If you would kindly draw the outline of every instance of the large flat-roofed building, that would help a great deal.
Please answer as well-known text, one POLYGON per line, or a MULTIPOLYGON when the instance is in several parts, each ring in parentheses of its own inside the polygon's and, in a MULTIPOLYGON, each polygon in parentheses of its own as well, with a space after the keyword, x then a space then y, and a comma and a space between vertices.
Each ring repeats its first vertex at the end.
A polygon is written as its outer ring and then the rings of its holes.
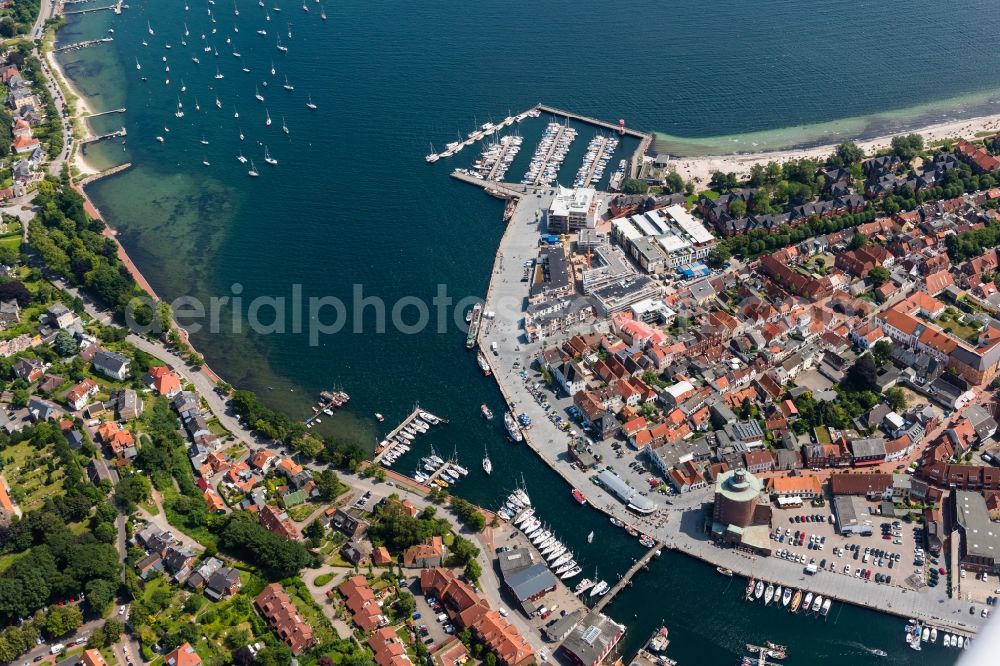
POLYGON ((667 208, 616 219, 612 221, 612 236, 625 250, 632 259, 646 272, 655 273, 668 269, 675 269, 692 264, 708 256, 716 241, 710 232, 681 206, 674 205, 667 208))
POLYGON ((855 534, 870 535, 874 532, 870 524, 866 525, 864 517, 868 515, 866 504, 860 497, 847 495, 833 497, 833 509, 837 522, 838 532, 843 535, 855 534))
POLYGON ((592 188, 579 188, 571 189, 560 187, 558 192, 552 201, 547 211, 547 228, 550 233, 568 233, 586 228, 592 229, 596 226, 598 203, 596 199, 596 191, 592 188))
POLYGON ((626 628, 600 613, 590 613, 574 627, 569 636, 562 644, 561 649, 570 662, 578 666, 595 666, 603 661, 612 651, 619 642, 626 628))
POLYGON ((656 505, 650 500, 642 495, 618 476, 609 470, 604 470, 598 476, 598 480, 602 486, 611 492, 631 510, 637 513, 644 514, 652 513, 656 509, 656 505))
POLYGON ((641 275, 621 279, 593 291, 591 295, 594 299, 600 314, 606 316, 629 309, 634 305, 648 299, 659 297, 662 292, 656 282, 647 276, 641 275))
POLYGON ((557 298, 573 295, 575 288, 572 267, 562 246, 552 246, 545 252, 540 254, 533 268, 531 283, 529 289, 529 303, 547 302, 557 298))
POLYGON ((743 469, 736 469, 723 472, 717 476, 711 530, 713 540, 720 544, 747 549, 767 555, 771 552, 769 529, 771 513, 763 483, 751 473, 743 469))
POLYGON ((955 516, 955 522, 961 534, 960 553, 960 562, 965 569, 992 574, 1000 574, 1000 524, 990 521, 985 499, 981 493, 957 490, 953 494, 953 501, 955 516))

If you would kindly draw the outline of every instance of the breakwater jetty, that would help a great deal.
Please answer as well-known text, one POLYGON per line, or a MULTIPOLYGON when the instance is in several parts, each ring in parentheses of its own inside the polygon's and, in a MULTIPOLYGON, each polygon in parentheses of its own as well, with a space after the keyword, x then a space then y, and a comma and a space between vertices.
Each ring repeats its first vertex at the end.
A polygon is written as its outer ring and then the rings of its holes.
POLYGON ((132 167, 132 163, 128 162, 88 176, 87 176, 76 183, 82 188, 98 180, 123 172, 132 167))

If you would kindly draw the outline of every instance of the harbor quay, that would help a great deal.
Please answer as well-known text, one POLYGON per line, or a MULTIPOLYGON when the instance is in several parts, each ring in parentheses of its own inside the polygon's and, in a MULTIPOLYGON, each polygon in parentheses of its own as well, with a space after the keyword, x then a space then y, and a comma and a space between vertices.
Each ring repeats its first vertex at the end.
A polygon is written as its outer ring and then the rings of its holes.
MULTIPOLYGON (((834 600, 884 612, 966 636, 974 635, 985 620, 968 612, 968 603, 931 594, 926 586, 922 591, 881 584, 827 571, 808 576, 801 564, 716 545, 705 531, 705 505, 713 500, 710 487, 678 495, 647 494, 657 507, 651 514, 642 516, 632 513, 618 498, 592 482, 593 470, 584 470, 572 462, 568 452, 571 436, 555 425, 530 391, 521 371, 531 367, 543 344, 525 340, 520 318, 499 316, 486 322, 479 338, 480 351, 487 359, 509 410, 529 415, 533 425, 524 431, 524 443, 567 482, 567 494, 573 487, 581 490, 595 509, 655 539, 665 547, 748 577, 817 593, 834 600)), ((519 199, 499 244, 484 308, 489 311, 496 302, 527 301, 527 284, 521 280, 525 263, 536 259, 540 250, 540 238, 545 232, 542 212, 549 206, 556 192, 546 189, 519 199)), ((566 332, 566 337, 595 327, 582 325, 566 332)), ((571 405, 572 401, 562 397, 553 406, 571 405)), ((613 195, 598 193, 598 197, 608 199, 613 195)), ((830 617, 837 617, 835 606, 830 617)))

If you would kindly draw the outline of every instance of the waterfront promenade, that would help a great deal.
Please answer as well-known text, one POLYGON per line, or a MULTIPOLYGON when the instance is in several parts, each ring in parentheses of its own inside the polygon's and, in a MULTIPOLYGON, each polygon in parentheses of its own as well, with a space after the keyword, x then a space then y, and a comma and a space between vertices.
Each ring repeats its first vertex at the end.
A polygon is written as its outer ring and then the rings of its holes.
MULTIPOLYGON (((524 262, 538 257, 541 217, 536 217, 536 209, 547 207, 553 195, 547 191, 540 197, 524 197, 515 210, 502 238, 486 298, 486 309, 497 311, 497 317, 486 324, 480 336, 480 343, 508 406, 531 417, 533 425, 525 434, 525 443, 568 483, 566 493, 574 486, 585 491, 593 507, 634 526, 670 548, 718 566, 728 567, 737 573, 815 592, 842 602, 847 602, 907 618, 912 617, 952 632, 968 635, 976 632, 983 622, 981 616, 968 614, 968 604, 959 600, 943 598, 941 589, 926 588, 920 592, 895 586, 881 585, 830 571, 808 576, 799 565, 776 558, 754 557, 738 551, 716 547, 704 533, 702 505, 712 500, 711 488, 671 497, 650 493, 650 498, 660 506, 653 515, 645 517, 634 516, 615 498, 591 482, 592 471, 583 471, 571 463, 568 453, 569 436, 549 420, 546 413, 529 392, 513 363, 519 360, 521 367, 529 368, 540 350, 556 342, 528 344, 522 330, 523 313, 511 311, 514 305, 526 303, 528 284, 520 281, 524 262), (497 343, 497 356, 488 351, 493 343, 497 343)), ((609 448, 601 452, 612 458, 609 448)))

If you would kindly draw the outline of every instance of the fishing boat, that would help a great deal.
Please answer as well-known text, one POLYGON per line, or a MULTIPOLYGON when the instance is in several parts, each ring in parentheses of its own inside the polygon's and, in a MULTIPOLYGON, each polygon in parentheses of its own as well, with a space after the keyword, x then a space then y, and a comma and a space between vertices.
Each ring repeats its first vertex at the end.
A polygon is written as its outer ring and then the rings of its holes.
POLYGON ((317 105, 313 102, 310 95, 308 100, 306 104, 307 108, 314 110, 317 109, 317 105))
POLYGON ((725 576, 732 577, 734 574, 732 570, 724 567, 718 566, 716 568, 717 572, 725 576))
POLYGON ((487 359, 485 355, 480 351, 477 354, 477 362, 481 370, 485 376, 491 376, 492 372, 487 359))
POLYGON ((571 492, 572 497, 581 505, 587 505, 587 499, 583 493, 579 489, 573 488, 571 492))
POLYGON ((267 146, 265 144, 264 151, 264 159, 266 163, 275 166, 279 163, 277 160, 270 156, 267 146))
POLYGON ((595 584, 591 590, 589 595, 590 597, 601 596, 607 592, 609 588, 609 584, 602 580, 595 584))
POLYGON ((792 598, 793 594, 792 589, 788 587, 786 587, 783 593, 782 598, 782 604, 784 607, 788 607, 792 598))
POLYGON ((491 420, 493 417, 493 413, 484 402, 481 406, 481 413, 487 420, 491 420))
POLYGON ((819 611, 822 605, 823 599, 822 595, 817 595, 813 603, 811 610, 815 613, 819 611))
POLYGON ((827 616, 832 605, 832 599, 827 598, 824 602, 821 608, 821 616, 827 616))
POLYGON ((803 612, 807 612, 810 608, 813 600, 813 596, 814 596, 812 592, 808 592, 805 596, 803 603, 801 607, 803 612))
POLYGON ((764 596, 764 603, 766 607, 771 602, 773 598, 775 589, 774 585, 769 583, 765 591, 764 596))
POLYGON ((793 596, 790 608, 790 612, 795 613, 798 611, 802 598, 802 594, 801 590, 796 590, 793 596))
POLYGON ((250 161, 251 167, 249 171, 248 170, 248 175, 252 177, 257 177, 259 174, 255 167, 255 166, 252 160, 250 161))
POLYGON ((484 448, 484 457, 482 461, 482 468, 484 472, 489 476, 492 472, 492 463, 488 455, 488 453, 484 448))
POLYGON ((765 586, 763 581, 758 581, 755 586, 754 595, 755 599, 759 599, 763 596, 764 592, 765 586))

